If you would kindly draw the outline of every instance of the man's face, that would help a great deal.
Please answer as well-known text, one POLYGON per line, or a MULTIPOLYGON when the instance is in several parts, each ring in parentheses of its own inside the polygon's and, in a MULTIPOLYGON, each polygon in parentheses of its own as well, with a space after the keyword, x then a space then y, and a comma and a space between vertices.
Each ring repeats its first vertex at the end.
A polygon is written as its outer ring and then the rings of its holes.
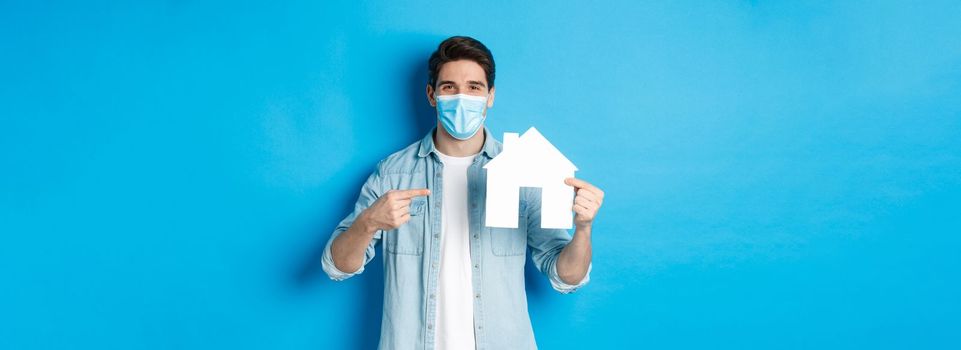
MULTIPOLYGON (((489 91, 485 71, 481 66, 472 60, 459 60, 446 63, 442 65, 438 73, 436 91, 433 86, 427 85, 427 95, 430 105, 436 108, 436 103, 435 94, 440 95, 469 94, 470 95, 488 97, 487 106, 488 109, 493 106, 495 89, 491 88, 489 91)), ((486 108, 484 113, 486 117, 486 108)))

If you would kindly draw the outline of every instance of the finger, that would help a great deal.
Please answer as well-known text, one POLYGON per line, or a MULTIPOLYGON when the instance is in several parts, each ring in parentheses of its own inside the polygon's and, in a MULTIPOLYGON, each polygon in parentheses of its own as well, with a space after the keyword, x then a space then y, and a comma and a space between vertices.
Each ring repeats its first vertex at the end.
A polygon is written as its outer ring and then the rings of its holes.
POLYGON ((400 190, 396 191, 397 195, 396 195, 398 199, 408 199, 421 196, 426 196, 430 194, 430 190, 425 188, 420 189, 400 190))
POLYGON ((577 198, 584 198, 591 201, 596 203, 600 203, 600 199, 598 195, 595 193, 587 189, 581 189, 576 191, 576 194, 577 198))
POLYGON ((600 203, 603 201, 604 195, 604 191, 592 185, 588 184, 584 187, 576 188, 575 190, 578 195, 582 195, 586 196, 591 199, 595 202, 600 203))
POLYGON ((395 200, 391 206, 392 209, 397 209, 409 206, 412 200, 410 199, 398 199, 400 200, 395 200))
POLYGON ((394 210, 394 215, 397 216, 402 216, 410 213, 410 211, 409 207, 402 207, 394 210))
POLYGON ((396 219, 396 221, 394 221, 396 224, 395 228, 400 226, 404 224, 410 219, 410 215, 408 214, 404 214, 396 219))
POLYGON ((593 211, 587 207, 584 206, 579 204, 575 204, 573 207, 574 212, 583 216, 587 216, 589 217, 591 216, 593 211))
POLYGON ((589 189, 596 192, 601 193, 599 189, 595 186, 583 180, 574 177, 570 177, 565 179, 565 183, 572 186, 576 188, 584 188, 589 189))
POLYGON ((576 196, 574 203, 577 204, 584 205, 582 206, 589 207, 591 206, 595 203, 590 200, 582 196, 578 196, 577 198, 576 196))

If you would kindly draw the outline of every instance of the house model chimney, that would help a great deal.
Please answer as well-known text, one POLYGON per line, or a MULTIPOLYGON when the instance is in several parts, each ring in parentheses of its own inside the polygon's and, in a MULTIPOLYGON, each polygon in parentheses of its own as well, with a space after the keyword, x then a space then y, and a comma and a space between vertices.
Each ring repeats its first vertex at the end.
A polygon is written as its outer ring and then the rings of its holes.
POLYGON ((505 133, 504 135, 503 146, 503 150, 505 151, 516 145, 517 142, 519 138, 519 134, 517 133, 505 133))

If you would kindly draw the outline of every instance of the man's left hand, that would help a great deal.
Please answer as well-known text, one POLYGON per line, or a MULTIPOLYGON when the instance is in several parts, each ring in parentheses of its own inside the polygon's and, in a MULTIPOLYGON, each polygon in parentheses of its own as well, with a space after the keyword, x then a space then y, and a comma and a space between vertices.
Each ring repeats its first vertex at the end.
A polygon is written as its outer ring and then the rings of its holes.
POLYGON ((581 229, 590 227, 603 201, 604 193, 601 189, 581 179, 571 177, 564 180, 566 184, 575 188, 576 194, 572 208, 575 214, 574 222, 577 228, 581 229))

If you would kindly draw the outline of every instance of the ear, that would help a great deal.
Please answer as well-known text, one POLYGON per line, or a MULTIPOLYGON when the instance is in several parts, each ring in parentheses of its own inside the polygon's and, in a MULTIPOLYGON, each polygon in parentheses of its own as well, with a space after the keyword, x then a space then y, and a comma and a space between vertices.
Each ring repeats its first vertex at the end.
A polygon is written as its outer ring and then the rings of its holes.
POLYGON ((426 88, 426 95, 429 103, 432 107, 436 107, 436 101, 434 97, 434 90, 432 85, 428 84, 427 83, 426 88))
POLYGON ((492 87, 489 92, 489 97, 487 103, 487 108, 491 108, 493 106, 495 97, 496 87, 492 87))

